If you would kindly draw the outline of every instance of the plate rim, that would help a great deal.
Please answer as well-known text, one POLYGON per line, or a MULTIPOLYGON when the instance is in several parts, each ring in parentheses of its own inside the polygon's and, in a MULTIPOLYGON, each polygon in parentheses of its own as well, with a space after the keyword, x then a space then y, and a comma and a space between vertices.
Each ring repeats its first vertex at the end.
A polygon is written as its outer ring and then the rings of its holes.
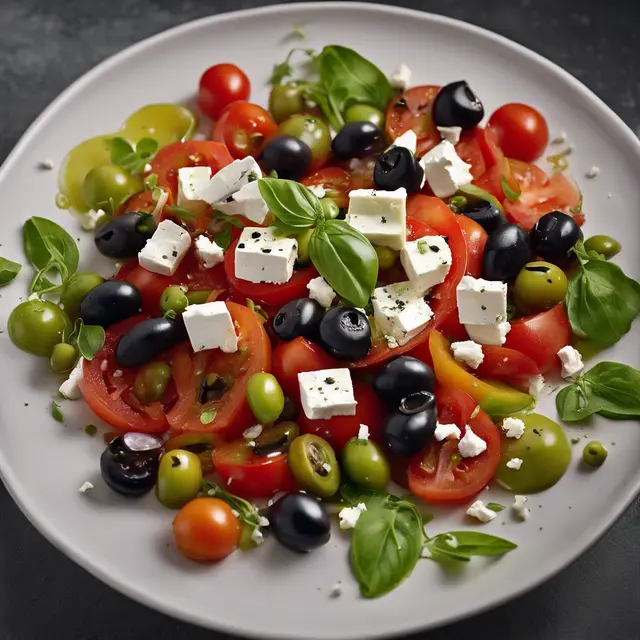
MULTIPOLYGON (((343 1, 315 1, 289 3, 237 10, 199 18, 166 29, 141 40, 108 57, 76 79, 51 102, 25 130, 0 167, 0 182, 22 152, 45 124, 50 115, 76 96, 94 79, 129 57, 174 37, 203 26, 241 20, 245 17, 295 12, 302 13, 332 10, 358 10, 417 19, 456 28, 494 42, 516 52, 553 74, 596 107, 621 136, 625 138, 640 161, 640 141, 631 128, 602 99, 565 69, 538 53, 506 37, 482 27, 455 18, 420 10, 375 3, 343 1)), ((290 634, 276 635, 267 629, 259 632, 239 628, 222 620, 214 622, 200 615, 183 611, 179 607, 151 596, 138 587, 120 580, 83 551, 67 541, 64 533, 40 514, 14 472, 8 459, 0 447, 0 477, 11 497, 31 524, 57 549, 79 566, 111 588, 139 603, 163 614, 207 629, 254 638, 271 638, 294 637, 290 634)), ((633 481, 621 488, 621 494, 616 501, 612 501, 605 518, 601 512, 598 525, 577 540, 571 551, 552 569, 530 582, 490 602, 471 606, 459 613, 442 620, 414 624, 392 632, 381 631, 367 634, 369 638, 391 637, 445 626, 495 608, 528 592, 550 579, 575 561, 597 542, 620 518, 640 492, 640 471, 633 481)), ((342 638, 358 638, 363 636, 351 634, 336 636, 342 638)))

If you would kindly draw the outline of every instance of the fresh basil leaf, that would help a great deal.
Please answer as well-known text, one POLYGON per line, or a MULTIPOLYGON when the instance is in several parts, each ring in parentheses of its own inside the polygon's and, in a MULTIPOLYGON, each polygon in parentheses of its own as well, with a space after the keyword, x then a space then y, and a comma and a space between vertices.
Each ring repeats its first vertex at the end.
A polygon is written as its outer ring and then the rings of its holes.
POLYGON ((423 535, 421 518, 417 510, 408 503, 404 502, 397 507, 378 506, 363 512, 359 517, 353 532, 350 551, 351 564, 360 586, 361 593, 366 597, 372 598, 380 596, 391 590, 409 576, 420 557, 423 535))
POLYGON ((267 178, 261 178, 258 183, 260 193, 277 220, 291 229, 305 229, 313 226, 324 219, 319 199, 305 186, 297 182, 290 180, 267 178))
POLYGON ((497 207, 502 213, 503 208, 498 199, 490 193, 472 184, 464 185, 458 188, 458 191, 474 198, 489 202, 497 207))
POLYGON ((475 556, 491 556, 502 555, 516 548, 516 544, 503 538, 475 531, 453 531, 439 534, 427 541, 425 546, 431 553, 434 560, 440 554, 450 558, 466 561, 475 556))
POLYGON ((293 75, 293 68, 291 64, 291 57, 297 52, 301 52, 308 56, 313 61, 316 57, 316 53, 313 49, 293 48, 289 53, 283 62, 275 64, 269 82, 270 85, 274 86, 282 84, 285 79, 293 75))
POLYGON ((228 248, 231 242, 231 228, 230 224, 225 224, 224 229, 214 236, 214 241, 218 246, 224 250, 228 248))
POLYGON ((125 162, 133 156, 136 155, 134 149, 128 141, 121 137, 115 137, 108 140, 111 163, 121 166, 123 162, 125 162))
POLYGON ((58 422, 62 423, 64 420, 64 416, 59 404, 52 400, 50 407, 51 416, 58 422))
POLYGON ((353 507, 361 503, 367 504, 367 509, 388 503, 390 496, 386 491, 382 490, 370 489, 347 483, 343 483, 340 487, 340 497, 346 506, 353 507))
POLYGON ((312 263, 333 289, 345 300, 357 307, 363 307, 367 305, 377 282, 378 272, 378 256, 370 242, 359 232, 342 220, 326 220, 322 227, 317 227, 310 238, 309 250, 312 263))
POLYGON ((103 327, 95 325, 86 325, 82 323, 78 331, 77 346, 80 353, 85 359, 91 361, 102 347, 105 339, 105 331, 103 327))
POLYGON ((235 227, 240 229, 244 229, 244 224, 238 217, 226 214, 216 210, 212 210, 212 218, 222 220, 230 224, 235 227))
POLYGON ((504 505, 498 503, 492 502, 490 502, 485 506, 489 509, 497 513, 501 512, 502 511, 506 508, 504 505))
MULTIPOLYGON (((145 177, 144 182, 144 186, 145 190, 149 191, 153 191, 157 188, 158 174, 152 173, 145 177)), ((154 200, 157 201, 157 199, 154 200)), ((153 193, 152 196, 153 198, 153 193)))
POLYGON ((501 185, 504 193, 508 200, 512 202, 516 202, 519 198, 521 194, 521 190, 519 187, 517 191, 513 189, 504 175, 501 178, 501 185))
POLYGON ((566 422, 572 422, 582 420, 599 411, 601 408, 596 398, 592 396, 586 385, 580 379, 572 384, 560 390, 556 397, 556 408, 561 419, 566 422))
POLYGON ((148 161, 157 152, 158 148, 158 143, 155 139, 151 138, 142 138, 136 145, 136 153, 140 158, 142 160, 148 161))
POLYGON ((197 220, 197 215, 188 210, 181 207, 176 206, 172 205, 168 205, 164 208, 173 215, 179 218, 189 220, 197 220))
POLYGON ((203 480, 202 493, 206 496, 215 497, 225 502, 238 513, 238 517, 243 524, 255 527, 264 526, 260 523, 265 521, 261 519, 257 508, 253 504, 242 498, 232 494, 211 481, 203 480))
POLYGON ((14 262, 5 258, 0 257, 0 287, 6 286, 15 279, 23 266, 18 263, 14 262))
POLYGON ((215 419, 217 412, 216 408, 211 410, 203 412, 200 416, 200 422, 203 424, 210 424, 215 419))

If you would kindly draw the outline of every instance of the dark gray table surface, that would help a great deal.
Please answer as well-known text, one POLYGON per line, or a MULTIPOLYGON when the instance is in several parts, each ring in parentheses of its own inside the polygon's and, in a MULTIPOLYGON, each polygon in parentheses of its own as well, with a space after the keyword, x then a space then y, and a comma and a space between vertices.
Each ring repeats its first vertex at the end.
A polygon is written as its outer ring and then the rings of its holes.
MULTIPOLYGON (((83 0, 0 0, 0 160, 4 159, 31 121, 67 85, 108 56, 141 39, 179 23, 218 12, 277 3, 257 0, 110 0, 106 2, 83 0)), ((139 638, 203 640, 228 638, 171 619, 135 603, 96 580, 57 551, 27 522, 0 482, 0 639, 5 640, 29 640, 43 638, 134 640, 139 638)), ((393 4, 440 13, 487 27, 546 56, 576 76, 613 108, 636 132, 640 131, 639 5, 629 0, 407 0, 393 4)), ((542 586, 502 607, 437 631, 413 636, 433 640, 474 636, 519 640, 538 639, 587 640, 605 638, 636 640, 640 637, 640 501, 636 501, 610 531, 583 557, 542 586)), ((282 603, 282 615, 287 615, 287 605, 282 603)), ((246 598, 250 616, 250 597, 246 598)))

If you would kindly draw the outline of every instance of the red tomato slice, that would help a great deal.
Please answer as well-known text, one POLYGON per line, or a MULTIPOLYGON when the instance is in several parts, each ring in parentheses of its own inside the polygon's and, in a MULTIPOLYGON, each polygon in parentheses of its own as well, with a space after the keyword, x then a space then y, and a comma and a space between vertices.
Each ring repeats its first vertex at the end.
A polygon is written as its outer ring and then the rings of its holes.
POLYGON ((338 167, 326 167, 302 179, 301 183, 308 187, 315 186, 322 186, 327 191, 335 191, 338 195, 332 196, 340 208, 345 209, 349 206, 348 192, 353 188, 351 184, 351 175, 345 169, 338 167))
POLYGON ((458 447, 458 440, 447 439, 440 443, 433 440, 426 449, 411 460, 407 474, 409 487, 413 494, 428 502, 451 503, 458 503, 466 501, 485 487, 491 480, 499 463, 501 447, 499 431, 489 417, 480 409, 474 418, 470 418, 477 406, 475 401, 465 393, 451 388, 438 388, 436 392, 438 415, 439 421, 444 424, 455 423, 463 434, 468 424, 474 433, 487 443, 487 449, 479 455, 471 458, 459 458, 458 447))
POLYGON ((354 380, 353 385, 355 398, 357 402, 356 414, 352 416, 338 416, 328 419, 308 419, 302 410, 297 420, 302 433, 312 433, 325 439, 338 451, 342 450, 350 438, 357 437, 361 423, 369 426, 370 438, 375 441, 380 442, 382 437, 382 427, 385 411, 380 401, 371 388, 361 381, 354 380))
POLYGON ((504 156, 498 144, 498 137, 495 131, 488 129, 484 129, 481 127, 476 127, 473 131, 473 135, 479 146, 487 168, 488 169, 499 163, 504 156))
POLYGON ((103 347, 91 361, 84 360, 83 373, 80 385, 85 400, 95 414, 113 427, 122 431, 131 431, 147 433, 157 433, 167 430, 168 425, 162 403, 156 402, 146 405, 141 405, 132 394, 131 390, 138 368, 121 369, 122 375, 115 378, 113 374, 119 367, 115 360, 115 349, 122 335, 149 316, 140 315, 127 319, 112 326, 107 330, 103 347), (106 370, 103 364, 106 360, 106 370))
POLYGON ((514 349, 503 347, 483 345, 482 349, 484 356, 483 361, 473 374, 482 379, 497 380, 518 388, 528 393, 529 384, 531 377, 539 374, 538 364, 529 356, 514 349))
MULTIPOLYGON (((156 207, 156 203, 152 198, 153 191, 143 191, 130 197, 126 202, 119 207, 116 213, 117 216, 130 212, 136 212, 153 213, 156 207)), ((169 191, 167 194, 168 196, 165 206, 174 204, 173 194, 169 191)), ((163 217, 164 212, 164 208, 160 216, 163 217)))
POLYGON ((271 346, 267 335, 256 314, 246 307, 229 301, 227 306, 235 325, 238 336, 238 351, 234 353, 225 353, 217 349, 194 354, 189 344, 181 345, 172 350, 170 359, 177 392, 178 400, 167 416, 173 434, 188 432, 208 433, 215 432, 228 439, 239 437, 245 429, 256 422, 246 399, 246 388, 248 380, 255 373, 271 370, 271 346), (197 401, 202 381, 206 375, 214 373, 231 381, 231 386, 227 388, 220 399, 202 404, 197 401), (215 414, 212 421, 205 423, 200 418, 204 413, 215 414))
POLYGON ((502 177, 504 176, 511 181, 516 181, 511 185, 515 188, 517 181, 517 187, 521 190, 522 194, 530 192, 536 192, 545 186, 549 183, 549 178, 543 170, 534 165, 511 159, 508 160, 508 166, 505 167, 504 158, 500 158, 497 163, 478 179, 474 180, 474 184, 492 194, 502 202, 506 197, 502 187, 502 177))
POLYGON ((470 171, 474 179, 479 177, 485 173, 487 167, 481 147, 476 138, 476 134, 473 132, 463 133, 460 140, 455 147, 458 156, 471 166, 470 171))

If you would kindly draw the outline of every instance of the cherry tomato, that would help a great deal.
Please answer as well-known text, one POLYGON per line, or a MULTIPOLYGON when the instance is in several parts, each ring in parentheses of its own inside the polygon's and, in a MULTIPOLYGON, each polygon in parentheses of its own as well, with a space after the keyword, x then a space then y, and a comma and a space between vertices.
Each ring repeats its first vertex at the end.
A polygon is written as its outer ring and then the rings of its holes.
POLYGON ((518 388, 528 393, 530 379, 540 373, 537 363, 529 356, 514 349, 504 347, 483 345, 482 349, 484 356, 483 361, 475 371, 475 375, 482 379, 497 380, 518 388))
POLYGON ((487 167, 482 149, 480 144, 476 138, 475 132, 473 131, 463 133, 461 138, 455 147, 457 153, 462 160, 471 165, 470 171, 474 179, 479 177, 485 173, 487 167))
POLYGON ((201 77, 197 99, 200 109, 209 117, 214 120, 218 118, 226 107, 233 102, 240 100, 245 101, 249 99, 250 91, 250 81, 244 72, 234 64, 222 63, 213 66, 206 70, 201 77))
POLYGON ((446 424, 455 423, 463 434, 468 424, 474 433, 487 443, 487 449, 479 455, 471 458, 460 458, 458 451, 458 440, 445 440, 439 443, 434 439, 424 451, 418 454, 411 460, 407 474, 409 487, 413 494, 428 502, 453 503, 465 502, 485 487, 493 477, 500 460, 500 435, 498 429, 487 415, 480 409, 473 419, 471 416, 477 408, 476 402, 467 394, 452 388, 437 388, 436 393, 439 422, 446 424))
POLYGON ((518 103, 509 103, 498 108, 491 116, 488 123, 488 128, 496 132, 498 144, 506 156, 529 163, 533 162, 541 156, 547 146, 549 138, 549 132, 546 120, 537 110, 527 105, 518 103))
POLYGON ((214 126, 212 139, 225 144, 233 158, 240 159, 250 155, 258 156, 265 140, 276 131, 277 125, 268 111, 258 105, 244 101, 239 101, 231 104, 225 109, 214 126))
POLYGON ((236 548, 240 539, 242 528, 239 520, 233 513, 231 507, 220 499, 207 497, 194 499, 179 510, 173 521, 173 531, 176 544, 181 553, 192 560, 201 561, 218 561, 230 555, 236 548))
POLYGON ((348 193, 352 189, 351 182, 351 176, 347 170, 337 167, 325 167, 301 180, 301 183, 308 187, 315 186, 322 186, 326 191, 337 192, 330 195, 342 210, 347 208, 349 203, 348 193))

